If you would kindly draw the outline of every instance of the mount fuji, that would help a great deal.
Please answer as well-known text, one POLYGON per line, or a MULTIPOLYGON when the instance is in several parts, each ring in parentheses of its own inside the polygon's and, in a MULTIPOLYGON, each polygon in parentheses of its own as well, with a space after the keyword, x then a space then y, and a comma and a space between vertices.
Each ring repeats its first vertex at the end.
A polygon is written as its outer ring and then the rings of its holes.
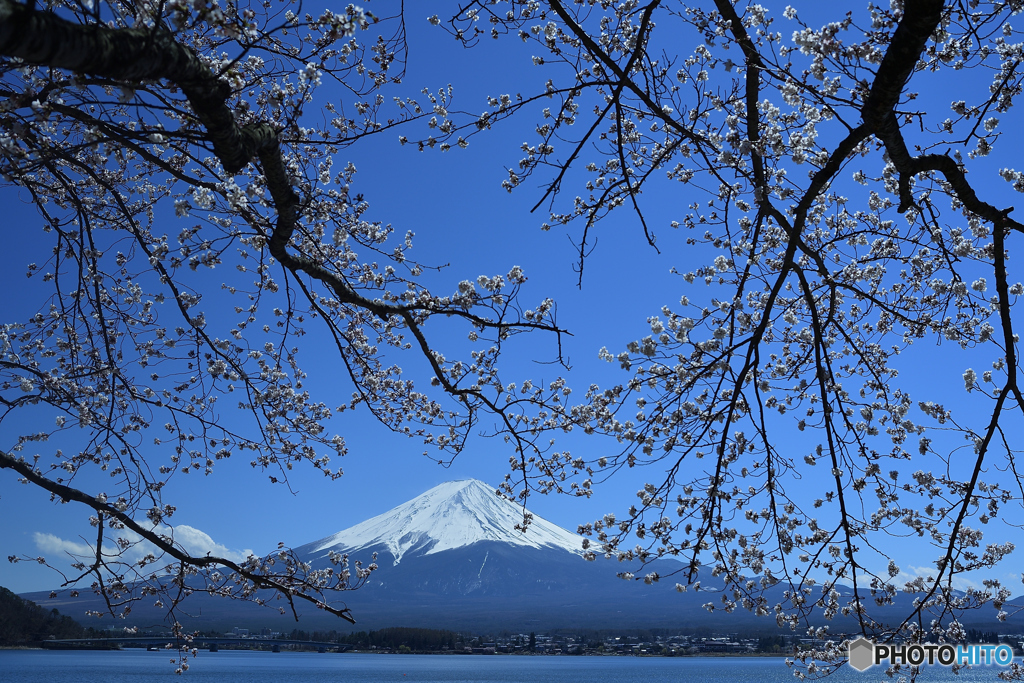
POLYGON ((359 553, 376 550, 393 558, 392 565, 398 565, 404 556, 421 557, 459 549, 483 542, 489 542, 534 549, 559 549, 575 555, 582 555, 581 538, 539 517, 533 517, 526 533, 516 528, 522 524, 524 513, 522 508, 496 495, 495 490, 479 480, 470 479, 443 483, 383 514, 332 535, 295 549, 298 555, 309 562, 327 557, 330 552, 359 553))
MULTIPOLYGON (((633 568, 603 561, 587 562, 583 557, 582 538, 534 514, 525 532, 521 530, 524 508, 496 495, 494 488, 473 479, 443 483, 392 510, 319 540, 295 548, 296 555, 316 568, 328 566, 331 553, 342 553, 367 565, 375 552, 378 567, 364 587, 343 597, 361 623, 451 628, 518 629, 561 627, 595 628, 677 626, 708 615, 699 602, 674 592, 674 580, 648 586, 618 579, 617 572, 633 568)), ((653 568, 664 575, 681 569, 683 564, 665 559, 653 568)), ((720 583, 715 577, 701 577, 706 586, 720 583)))

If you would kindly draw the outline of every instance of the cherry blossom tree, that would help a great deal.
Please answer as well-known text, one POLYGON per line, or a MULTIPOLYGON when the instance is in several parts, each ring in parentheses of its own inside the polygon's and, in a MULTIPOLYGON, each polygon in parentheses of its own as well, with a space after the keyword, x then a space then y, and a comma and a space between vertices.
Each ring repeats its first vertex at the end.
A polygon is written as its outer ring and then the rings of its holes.
POLYGON ((0 452, 0 468, 64 501, 91 507, 96 539, 63 586, 90 588, 104 597, 108 614, 125 615, 139 599, 162 605, 188 645, 176 618, 186 597, 197 592, 277 605, 296 614, 302 600, 352 622, 350 611, 331 596, 361 585, 375 566, 333 556, 333 567, 313 569, 286 548, 244 561, 192 553, 173 536, 174 505, 161 492, 171 477, 214 472, 217 460, 242 457, 284 484, 294 466, 308 465, 335 479, 342 472, 331 459, 346 453, 345 439, 324 426, 335 412, 365 408, 389 428, 458 451, 482 409, 501 414, 488 387, 502 343, 521 331, 543 330, 559 334, 550 300, 524 313, 516 297, 525 276, 521 269, 459 282, 455 290, 436 295, 419 281, 426 267, 409 256, 413 238, 364 218, 368 204, 350 188, 354 167, 334 167, 340 149, 368 135, 435 114, 443 94, 404 100, 396 117, 380 121, 381 87, 400 81, 404 46, 400 17, 384 20, 354 6, 299 16, 289 3, 48 2, 45 6, 2 0, 0 4, 0 174, 34 201, 50 251, 48 261, 27 266, 42 307, 26 321, 6 321, 0 332, 0 418, 8 441, 0 452), (352 399, 335 409, 308 393, 299 340, 313 324, 337 347, 330 367, 352 386, 352 399), (446 359, 423 328, 434 317, 464 328, 476 346, 471 359, 446 359), (418 357, 452 407, 417 389, 388 358, 391 352, 418 357), (357 99, 351 112, 316 98, 325 82, 357 99))
MULTIPOLYGON (((544 227, 567 226, 578 239, 580 280, 595 230, 608 215, 629 212, 654 250, 662 246, 649 215, 672 201, 673 228, 688 234, 675 263, 681 282, 674 301, 648 317, 650 334, 602 357, 624 370, 622 382, 589 388, 585 401, 568 406, 532 396, 546 410, 536 432, 578 429, 615 438, 619 448, 595 460, 538 447, 521 461, 504 486, 509 496, 533 489, 583 495, 624 468, 658 465, 628 511, 581 526, 590 555, 647 562, 666 557, 684 560, 677 587, 684 591, 705 565, 726 583, 707 610, 750 610, 782 625, 823 637, 822 619, 851 618, 858 633, 878 639, 963 639, 959 618, 970 608, 986 607, 1003 620, 1010 591, 991 571, 1010 552, 1024 493, 1016 463, 1024 398, 1019 387, 1014 305, 1024 288, 1008 270, 1011 242, 1023 232, 1006 194, 1024 189, 1011 140, 999 137, 1021 88, 1022 43, 1015 22, 1024 2, 900 0, 882 4, 818 3, 807 22, 795 8, 740 1, 477 1, 433 22, 470 46, 493 39, 527 42, 544 85, 535 94, 494 95, 489 113, 452 129, 453 137, 544 101, 536 137, 505 182, 509 191, 539 177, 550 216, 544 227), (929 386, 901 382, 900 372, 938 351, 964 358, 960 367, 936 366, 929 386), (908 579, 890 555, 903 544, 916 544, 930 572, 908 579), (956 407, 937 400, 943 378, 957 386, 956 407), (914 603, 895 617, 891 608, 906 591, 914 603), (959 592, 963 576, 985 578, 959 592)), ((820 673, 845 662, 845 645, 808 653, 820 673)), ((637 579, 665 580, 654 571, 637 579)))
MULTIPOLYGON (((3 421, 56 410, 56 423, 24 434, 0 455, 0 465, 61 499, 83 502, 96 512, 96 552, 79 567, 118 610, 145 591, 169 592, 147 560, 130 563, 109 542, 127 529, 171 558, 176 579, 171 605, 196 589, 261 600, 260 588, 330 609, 323 591, 357 584, 369 567, 313 572, 285 552, 246 563, 190 556, 159 531, 173 510, 159 492, 170 475, 211 471, 217 459, 245 452, 256 466, 286 472, 301 460, 335 477, 328 453, 344 453, 344 439, 324 431, 332 410, 304 390, 299 338, 312 324, 328 330, 355 394, 347 409, 366 409, 391 428, 456 453, 479 424, 506 438, 513 467, 501 490, 515 500, 537 491, 584 496, 625 469, 644 466, 653 474, 628 511, 580 527, 589 557, 684 560, 673 580, 685 591, 707 565, 727 586, 707 609, 750 610, 781 626, 827 635, 821 621, 845 616, 870 638, 961 640, 964 611, 985 607, 1003 618, 1010 589, 989 576, 1012 549, 1012 524, 1024 498, 1015 449, 1024 399, 1018 384, 1013 305, 1024 289, 1009 273, 1010 243, 1023 229, 1006 195, 1024 188, 1003 131, 1021 87, 1018 0, 893 0, 887 6, 816 4, 806 10, 741 1, 472 0, 426 19, 473 50, 489 42, 532 51, 535 92, 494 92, 483 115, 450 110, 447 92, 410 95, 401 84, 405 24, 424 17, 374 15, 357 8, 297 16, 287 3, 52 3, 47 10, 0 0, 3 178, 32 194, 54 246, 51 262, 29 268, 51 297, 37 316, 4 329, 3 421), (495 370, 502 343, 516 332, 540 330, 560 339, 550 299, 527 311, 518 304, 522 270, 462 281, 453 293, 430 293, 408 253, 413 243, 364 218, 368 204, 350 191, 353 169, 333 169, 346 147, 369 135, 394 134, 401 144, 454 152, 509 120, 535 117, 537 133, 503 183, 511 193, 539 180, 546 228, 572 231, 582 287, 596 231, 628 212, 640 238, 656 251, 675 243, 679 290, 645 321, 650 331, 621 350, 599 351, 624 377, 572 400, 568 381, 508 383, 495 370), (423 330, 428 317, 465 326, 478 349, 469 360, 447 360, 423 330), (394 351, 420 360, 434 376, 433 394, 421 393, 384 354, 394 351), (894 544, 917 544, 933 571, 907 579, 893 556, 894 544), (965 362, 935 366, 935 387, 902 381, 908 369, 941 353, 965 362), (228 395, 252 416, 249 431, 223 425, 216 401, 228 395), (551 445, 570 430, 593 435, 586 458, 551 445), (352 111, 317 97, 327 81, 358 99, 352 111), (70 436, 76 447, 26 459, 27 446, 70 436), (237 319, 208 321, 203 307, 225 302, 237 319), (961 395, 948 406, 939 384, 950 377, 961 395), (168 233, 167 213, 176 213, 189 227, 168 233), (964 577, 986 576, 983 586, 957 591, 964 577), (243 274, 213 280, 217 264, 243 274), (141 446, 164 424, 157 450, 141 446), (915 601, 894 619, 903 591, 915 601)), ((811 672, 830 671, 846 656, 841 644, 809 653, 811 672)), ((668 580, 653 570, 637 580, 668 580)))

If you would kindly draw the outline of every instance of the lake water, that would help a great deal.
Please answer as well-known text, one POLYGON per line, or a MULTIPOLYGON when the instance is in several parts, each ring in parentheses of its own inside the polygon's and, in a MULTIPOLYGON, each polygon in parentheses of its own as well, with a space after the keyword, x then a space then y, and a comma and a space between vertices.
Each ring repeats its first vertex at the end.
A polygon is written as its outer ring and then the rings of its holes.
MULTIPOLYGON (((212 683, 315 683, 339 681, 365 683, 412 681, 420 683, 670 683, 790 683, 796 680, 782 658, 709 658, 508 656, 394 655, 233 651, 201 652, 183 678, 176 677, 169 653, 137 650, 72 652, 63 651, 0 650, 0 679, 5 683, 148 683, 173 680, 212 683)), ((976 667, 957 676, 938 666, 928 667, 919 681, 995 682, 1001 667, 976 667)), ((837 683, 892 683, 878 667, 861 674, 846 666, 827 680, 837 683)))

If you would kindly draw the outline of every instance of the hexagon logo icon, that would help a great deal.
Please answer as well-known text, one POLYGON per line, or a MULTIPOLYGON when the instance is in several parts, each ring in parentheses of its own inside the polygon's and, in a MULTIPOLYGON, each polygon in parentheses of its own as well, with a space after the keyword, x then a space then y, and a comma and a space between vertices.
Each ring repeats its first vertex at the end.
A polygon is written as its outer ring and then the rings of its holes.
POLYGON ((848 661, 851 667, 860 672, 863 672, 874 664, 874 642, 862 637, 848 644, 848 661))

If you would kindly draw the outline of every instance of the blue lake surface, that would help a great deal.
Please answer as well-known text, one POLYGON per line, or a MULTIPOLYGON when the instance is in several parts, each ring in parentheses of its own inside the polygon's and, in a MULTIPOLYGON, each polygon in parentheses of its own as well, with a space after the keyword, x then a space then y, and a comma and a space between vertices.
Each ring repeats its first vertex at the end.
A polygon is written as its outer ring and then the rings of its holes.
MULTIPOLYGON (((23 650, 4 650, 0 652, 0 681, 7 683, 147 683, 172 680, 229 683, 312 683, 341 681, 361 683, 403 681, 426 683, 789 683, 797 680, 783 658, 710 658, 507 656, 399 655, 233 651, 201 652, 182 678, 176 675, 168 653, 137 650, 74 652, 23 650)), ((919 681, 995 682, 1001 667, 976 667, 957 676, 938 666, 926 668, 919 681)), ((839 683, 892 683, 882 668, 873 668, 861 674, 845 666, 827 679, 839 683)))

